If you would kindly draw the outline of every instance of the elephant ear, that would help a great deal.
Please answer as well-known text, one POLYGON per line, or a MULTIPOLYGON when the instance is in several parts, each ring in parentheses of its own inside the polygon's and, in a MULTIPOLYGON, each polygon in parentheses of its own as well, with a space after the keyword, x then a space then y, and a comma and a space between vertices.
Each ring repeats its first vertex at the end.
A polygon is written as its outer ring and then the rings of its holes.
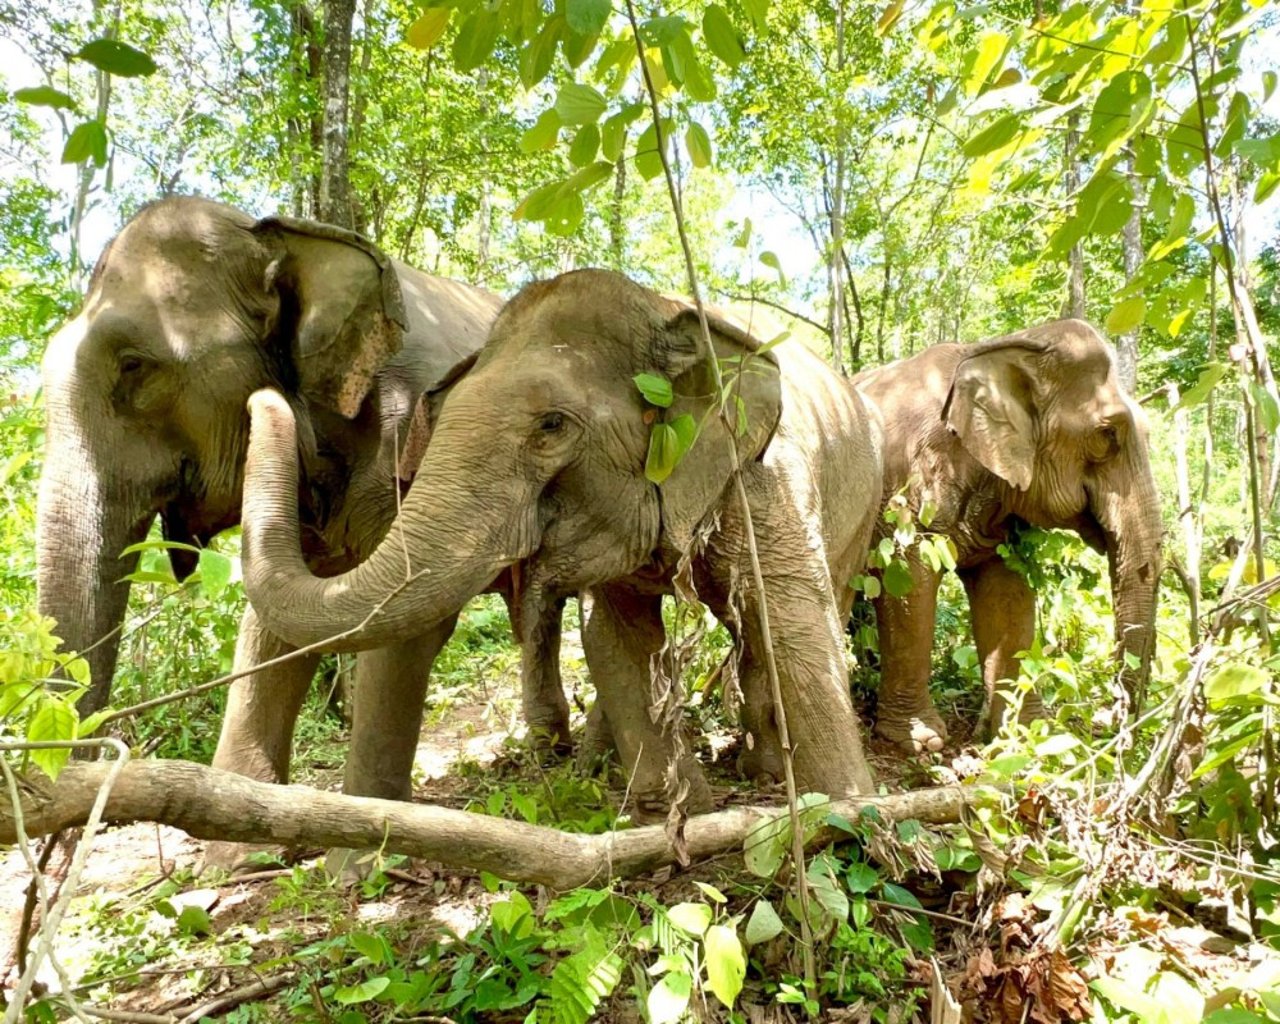
POLYGON ((1032 482, 1036 449, 1036 411, 1033 385, 1034 357, 1044 347, 1028 340, 1002 339, 979 347, 962 359, 954 372, 950 390, 943 408, 942 417, 950 431, 958 437, 966 451, 984 467, 1020 490, 1027 490, 1032 482))
POLYGON ((358 413, 378 371, 401 347, 406 318, 400 284, 391 260, 369 241, 355 233, 330 225, 279 216, 258 221, 254 229, 274 254, 266 272, 265 286, 280 293, 282 322, 299 393, 310 402, 351 419, 358 413))
MULTIPOLYGON (((695 309, 679 308, 658 331, 652 350, 652 366, 671 380, 674 399, 662 418, 669 423, 686 414, 702 427, 694 443, 660 486, 663 528, 666 539, 681 551, 688 551, 699 523, 720 504, 733 469, 728 444, 730 433, 716 412, 715 378, 695 309)), ((776 355, 762 350, 758 340, 724 317, 708 310, 707 315, 716 358, 721 360, 729 393, 728 408, 737 425, 732 432, 742 464, 762 457, 778 425, 782 410, 781 375, 776 355)))

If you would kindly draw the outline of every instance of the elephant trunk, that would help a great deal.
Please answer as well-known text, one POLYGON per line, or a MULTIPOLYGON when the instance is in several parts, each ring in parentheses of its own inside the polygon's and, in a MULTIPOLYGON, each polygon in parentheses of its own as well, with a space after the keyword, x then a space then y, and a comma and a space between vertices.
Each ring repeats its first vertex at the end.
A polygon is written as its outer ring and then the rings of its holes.
POLYGON ((274 391, 259 391, 250 398, 251 434, 245 473, 243 516, 244 581, 247 594, 267 629, 298 647, 324 642, 327 650, 363 650, 405 640, 459 610, 466 601, 489 585, 502 569, 529 555, 536 541, 534 503, 518 473, 478 436, 473 425, 493 417, 493 410, 467 409, 467 397, 454 393, 396 521, 372 555, 353 570, 331 578, 314 578, 301 557, 298 521, 298 464, 295 422, 287 402, 274 391))
POLYGON ((74 441, 50 444, 39 490, 37 509, 37 607, 41 614, 56 619, 56 632, 66 649, 83 652, 91 673, 91 687, 78 706, 82 715, 96 711, 107 704, 119 648, 118 630, 124 618, 130 585, 121 579, 136 569, 137 554, 121 558, 122 549, 143 539, 154 516, 126 481, 113 486, 101 479, 87 456, 74 441))
POLYGON ((1102 501, 1099 518, 1104 529, 1112 588, 1115 620, 1116 656, 1120 664, 1120 676, 1135 708, 1142 702, 1149 677, 1155 642, 1155 622, 1161 561, 1162 525, 1158 495, 1148 469, 1128 478, 1125 492, 1108 494, 1102 501))

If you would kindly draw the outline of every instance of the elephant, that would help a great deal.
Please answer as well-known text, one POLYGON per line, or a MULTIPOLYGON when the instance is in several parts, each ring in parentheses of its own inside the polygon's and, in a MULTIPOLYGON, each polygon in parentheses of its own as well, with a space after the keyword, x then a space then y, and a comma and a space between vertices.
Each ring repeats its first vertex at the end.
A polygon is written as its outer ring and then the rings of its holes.
MULTIPOLYGON (((885 496, 905 493, 908 508, 919 512, 927 496, 937 508, 928 530, 948 537, 956 548, 958 573, 966 590, 987 699, 984 721, 988 729, 1002 722, 1006 703, 995 684, 1018 675, 1017 653, 1033 645, 1036 599, 1025 578, 1006 565, 997 551, 1015 522, 1072 530, 1109 558, 1117 651, 1126 688, 1136 697, 1145 685, 1152 657, 1162 534, 1159 497, 1149 461, 1146 417, 1119 384, 1114 350, 1096 330, 1082 320, 1066 319, 971 345, 939 344, 913 357, 856 375, 855 386, 880 409, 885 421, 885 496), (1137 668, 1125 667, 1124 655, 1133 655, 1137 668)), ((941 749, 947 733, 928 691, 939 572, 929 570, 912 547, 906 557, 913 584, 905 597, 876 597, 881 664, 876 734, 912 752, 941 749)), ((1043 709, 1033 693, 1023 703, 1023 718, 1037 717, 1043 709)))
MULTIPOLYGON (((124 548, 143 539, 158 514, 166 539, 196 546, 239 521, 250 393, 267 385, 280 389, 296 416, 305 472, 290 499, 304 522, 306 562, 321 575, 348 569, 374 550, 395 517, 397 502, 425 448, 433 409, 482 344, 502 300, 486 291, 408 268, 350 231, 280 216, 257 221, 238 209, 198 197, 170 197, 145 206, 107 246, 91 277, 82 310, 51 339, 42 365, 48 438, 38 500, 38 608, 56 621, 66 646, 86 653, 92 681, 80 709, 98 710, 109 698, 122 620, 136 555, 120 558, 124 548)), ((348 793, 407 798, 414 744, 408 727, 420 717, 427 672, 455 620, 442 616, 436 626, 404 644, 391 637, 358 660, 352 747, 344 781, 348 793)), ((287 782, 293 726, 320 655, 309 654, 237 681, 231 689, 214 765, 266 781, 287 782)), ((266 629, 250 607, 244 615, 234 659, 239 671, 292 649, 266 629)), ((192 548, 173 548, 174 574, 186 577, 196 565, 192 548)))
POLYGON ((841 624, 852 600, 845 585, 863 561, 878 506, 880 463, 878 427, 856 391, 801 345, 767 351, 743 328, 709 314, 714 351, 708 351, 696 310, 610 271, 585 268, 526 286, 503 308, 473 369, 456 385, 442 408, 417 476, 384 543, 357 568, 327 579, 315 578, 301 559, 295 502, 297 467, 294 415, 287 401, 268 389, 250 398, 252 429, 245 481, 244 564, 246 593, 269 629, 293 643, 309 643, 365 624, 341 646, 354 650, 429 629, 506 570, 516 582, 518 606, 529 620, 570 593, 585 592, 584 648, 605 720, 627 772, 635 817, 652 818, 669 807, 668 764, 674 758, 689 810, 704 810, 711 798, 699 767, 650 716, 651 693, 665 641, 661 595, 691 586, 742 644, 743 719, 761 772, 780 754, 748 550, 730 446, 735 444, 754 530, 799 785, 829 793, 866 792, 872 785, 847 685, 841 624), (696 440, 661 485, 645 477, 652 428, 687 416, 701 428, 696 440), (717 415, 712 356, 728 368, 743 421, 731 431, 717 415), (672 385, 670 407, 648 404, 633 378, 642 373, 662 376, 672 385))

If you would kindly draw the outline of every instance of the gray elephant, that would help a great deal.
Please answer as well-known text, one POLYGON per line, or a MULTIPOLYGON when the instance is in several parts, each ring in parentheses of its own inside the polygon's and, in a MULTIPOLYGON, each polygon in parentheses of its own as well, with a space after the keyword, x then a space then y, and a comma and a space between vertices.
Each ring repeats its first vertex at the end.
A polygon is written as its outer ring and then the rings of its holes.
MULTIPOLYGON (((384 543, 355 570, 329 579, 314 578, 299 554, 295 426, 289 404, 269 391, 251 399, 253 426, 245 483, 245 589, 269 629, 297 644, 320 640, 376 616, 347 647, 376 645, 432 627, 507 569, 517 581, 523 608, 537 610, 566 594, 585 589, 591 602, 582 642, 641 817, 664 810, 670 739, 650 718, 651 664, 665 642, 660 599, 672 590, 683 552, 692 550, 688 578, 715 613, 742 637, 744 721, 764 765, 778 750, 742 520, 731 479, 730 434, 708 411, 715 399, 709 356, 694 311, 611 272, 585 269, 527 287, 503 309, 474 368, 453 390, 441 411, 420 470, 384 543), (660 487, 645 479, 646 454, 655 417, 669 423, 686 412, 704 425, 695 444, 660 487), (647 405, 632 378, 643 371, 669 379, 675 399, 666 411, 647 405)), ((873 527, 880 486, 879 438, 861 398, 816 357, 794 344, 786 352, 765 351, 741 328, 712 317, 715 354, 732 373, 747 417, 736 442, 757 535, 781 684, 801 786, 831 793, 866 791, 871 784, 846 683, 841 624, 849 604, 848 587, 833 588, 832 572, 845 581, 859 568, 873 527)), ((680 766, 695 810, 708 805, 708 791, 695 761, 687 756, 680 766)))
MULTIPOLYGON (((158 514, 167 539, 198 544, 239 521, 250 393, 266 385, 281 389, 298 419, 305 474, 289 498, 303 518, 307 565, 323 575, 346 569, 374 550, 395 517, 398 492, 411 478, 428 436, 430 414, 449 383, 480 347, 502 302, 488 292, 410 269, 348 231, 279 217, 256 221, 235 208, 198 198, 178 196, 154 203, 141 210, 109 244, 94 271, 81 312, 52 339, 43 363, 48 443, 38 502, 38 601, 69 648, 87 651, 93 684, 81 707, 95 710, 108 700, 129 586, 121 581, 138 559, 119 557, 126 546, 143 539, 158 514)), ((349 793, 407 798, 417 722, 430 663, 452 629, 453 617, 442 616, 436 626, 405 644, 392 637, 360 657, 352 750, 345 777, 349 793)), ((234 683, 214 764, 255 778, 286 782, 294 723, 319 656, 307 655, 234 683)), ((292 649, 267 631, 250 608, 241 626, 235 660, 239 670, 292 649)), ((195 567, 193 554, 173 550, 174 573, 183 578, 195 567)))
MULTIPOLYGON (((919 511, 927 494, 938 509, 929 530, 950 537, 957 551, 958 571, 968 596, 991 725, 1001 722, 1004 707, 995 683, 1018 676, 1016 653, 1032 646, 1035 627, 1035 597, 1023 576, 1006 566, 997 551, 1016 519, 1039 527, 1072 529, 1109 559, 1118 654, 1135 656, 1139 668, 1122 670, 1130 693, 1142 692, 1153 650, 1162 529, 1159 497, 1149 464, 1146 419, 1119 384, 1113 349, 1090 325, 1078 320, 1063 320, 973 345, 941 344, 917 356, 857 375, 855 385, 881 409, 885 422, 885 496, 905 490, 909 508, 919 511)), ((931 571, 911 549, 908 559, 914 585, 903 599, 882 595, 876 600, 882 672, 876 733, 910 750, 940 749, 947 732, 928 694, 939 573, 931 571)), ((1032 694, 1023 705, 1024 718, 1040 714, 1040 703, 1032 694)))

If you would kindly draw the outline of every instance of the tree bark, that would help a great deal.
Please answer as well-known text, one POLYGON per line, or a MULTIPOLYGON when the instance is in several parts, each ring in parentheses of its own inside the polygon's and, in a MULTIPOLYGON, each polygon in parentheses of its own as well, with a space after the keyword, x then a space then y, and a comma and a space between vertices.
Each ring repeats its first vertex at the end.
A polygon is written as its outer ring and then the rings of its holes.
MULTIPOLYGON (((316 36, 314 17, 308 3, 298 0, 289 8, 293 34, 296 38, 292 71, 296 79, 296 89, 309 95, 311 86, 320 79, 321 71, 321 51, 316 36)), ((311 173, 304 174, 302 136, 302 126, 298 119, 292 117, 285 123, 293 188, 292 213, 299 217, 318 217, 320 184, 318 175, 311 173)), ((314 113, 307 119, 307 147, 311 154, 306 166, 314 167, 313 161, 320 157, 323 141, 322 118, 314 113)))
MULTIPOLYGON (((1141 235, 1142 182, 1135 172, 1133 154, 1129 153, 1126 171, 1133 194, 1133 204, 1131 213, 1123 228, 1122 243, 1123 263, 1126 283, 1132 282, 1137 274, 1144 258, 1141 235)), ((1117 339, 1118 371, 1121 383, 1130 395, 1135 394, 1137 389, 1138 345, 1138 327, 1117 339)))
MULTIPOLYGON (((590 836, 435 806, 328 793, 297 785, 274 785, 187 761, 147 760, 126 764, 108 799, 104 819, 110 822, 153 821, 177 827, 198 838, 254 843, 382 849, 439 862, 454 869, 485 870, 505 879, 566 889, 639 875, 679 861, 688 862, 739 848, 770 819, 788 816, 787 807, 741 807, 688 819, 679 851, 672 846, 664 824, 590 836)), ((27 836, 42 835, 85 822, 109 764, 72 762, 53 783, 36 771, 22 780, 22 815, 27 836)), ((833 801, 829 810, 852 821, 873 805, 883 819, 955 823, 965 810, 997 798, 999 791, 986 787, 957 786, 833 801)), ((14 808, 0 800, 0 843, 17 841, 14 808)), ((825 829, 812 843, 828 842, 834 835, 825 829)))
MULTIPOLYGON (((1086 315, 1084 254, 1082 243, 1078 241, 1071 247, 1068 257, 1068 295, 1061 315, 1083 319, 1086 315)), ((1080 167, 1077 151, 1079 139, 1078 132, 1078 117, 1073 113, 1069 120, 1065 143, 1065 163, 1064 184, 1069 200, 1073 202, 1080 185, 1080 167)))
POLYGON ((319 215, 321 220, 347 228, 354 228, 349 176, 349 87, 352 26, 356 0, 324 0, 324 55, 323 156, 320 182, 319 215))
MULTIPOLYGON (((848 140, 842 113, 837 104, 835 124, 835 156, 829 213, 830 223, 830 251, 828 261, 829 299, 829 332, 831 337, 832 365, 842 376, 847 374, 843 356, 845 329, 845 309, 842 256, 844 247, 844 182, 846 171, 848 140)), ((843 0, 837 0, 835 13, 836 45, 836 69, 839 81, 843 81, 842 75, 845 65, 845 14, 843 0)))

